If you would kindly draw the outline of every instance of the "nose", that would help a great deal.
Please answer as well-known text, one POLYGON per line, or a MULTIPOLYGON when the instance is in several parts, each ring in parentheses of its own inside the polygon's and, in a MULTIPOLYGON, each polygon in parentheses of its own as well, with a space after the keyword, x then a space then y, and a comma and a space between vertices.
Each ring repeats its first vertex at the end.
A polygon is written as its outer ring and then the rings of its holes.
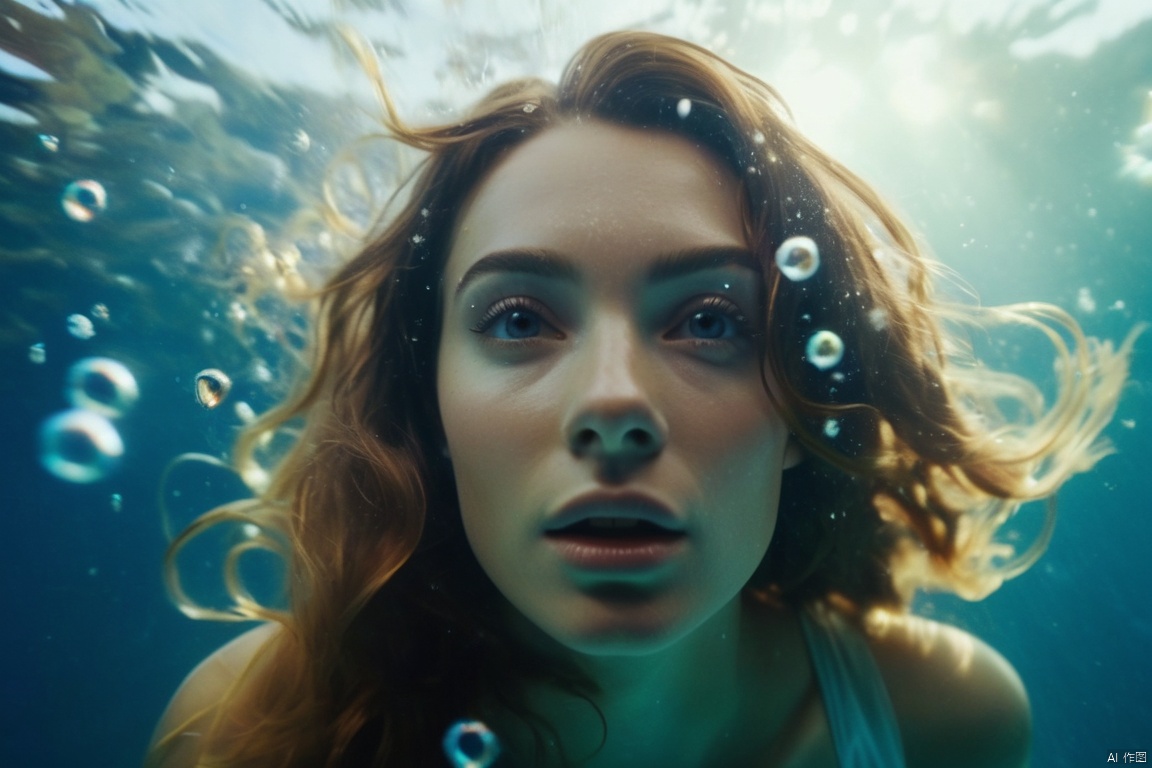
POLYGON ((639 344, 629 331, 618 323, 606 323, 588 341, 584 353, 575 360, 577 370, 571 380, 573 400, 563 428, 568 446, 574 457, 596 461, 599 473, 612 476, 624 474, 658 456, 666 444, 667 426, 654 404, 651 389, 646 383, 650 373, 639 344))

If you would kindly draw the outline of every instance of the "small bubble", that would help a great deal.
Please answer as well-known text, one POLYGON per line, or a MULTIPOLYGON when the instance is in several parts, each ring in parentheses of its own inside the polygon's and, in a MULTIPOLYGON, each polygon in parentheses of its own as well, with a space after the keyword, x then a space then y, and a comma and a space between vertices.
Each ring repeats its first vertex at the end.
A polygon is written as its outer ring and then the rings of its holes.
POLYGON ((753 134, 753 140, 755 144, 759 145, 763 145, 766 140, 765 134, 758 130, 753 134))
POLYGON ((110 312, 108 306, 102 303, 95 303, 90 311, 92 316, 104 322, 110 321, 110 312))
POLYGON ((818 369, 827 370, 834 367, 840 363, 843 357, 844 349, 843 341, 836 333, 826 330, 821 330, 812 335, 809 339, 806 348, 807 360, 818 369))
POLYGON ((264 383, 270 383, 273 379, 273 375, 271 370, 263 361, 256 361, 251 368, 251 375, 257 382, 264 383))
POLYGON ((678 115, 681 119, 685 119, 690 115, 692 108, 692 101, 687 98, 683 98, 678 101, 676 109, 678 115))
POLYGON ((44 133, 38 135, 38 140, 41 146, 46 150, 53 153, 57 152, 59 148, 59 138, 53 135, 44 133))
POLYGON ((135 404, 139 397, 139 388, 131 371, 121 363, 109 358, 93 357, 80 360, 71 366, 67 375, 66 397, 76 408, 84 408, 111 418, 121 416, 135 404))
POLYGON ((461 720, 452 725, 444 735, 443 748, 451 763, 456 768, 487 768, 495 761, 500 752, 500 746, 497 738, 486 725, 478 721, 467 721, 461 720))
POLYGON ((536 110, 538 105, 534 103, 529 102, 524 104, 522 108, 523 112, 530 114, 536 110))
POLYGON ((801 281, 809 279, 816 273, 820 265, 820 260, 818 247, 812 239, 805 236, 794 236, 784 241, 777 250, 775 260, 779 269, 784 276, 793 281, 801 281))
POLYGON ((424 241, 424 237, 419 234, 414 234, 409 240, 415 245, 421 245, 424 241))
POLYGON ((95 180, 85 179, 70 183, 65 189, 61 198, 61 206, 68 217, 79 222, 89 222, 105 210, 107 202, 107 195, 103 186, 95 180))
POLYGON ((62 480, 77 483, 90 483, 104 478, 117 467, 124 451, 122 439, 110 421, 103 416, 86 409, 72 409, 58 414, 46 420, 40 428, 40 462, 45 469, 62 480))
POLYGON ((33 344, 29 347, 28 354, 29 360, 35 364, 43 364, 46 360, 46 349, 43 342, 33 344))
POLYGON ((1128 429, 1134 429, 1136 425, 1135 419, 1121 419, 1122 426, 1128 429))
POLYGON ((67 326, 69 334, 76 338, 84 340, 92 338, 95 334, 95 330, 92 322, 87 316, 78 313, 70 315, 67 319, 67 326))
POLYGON ((887 311, 884 308, 876 307, 868 311, 868 320, 874 330, 879 331, 887 327, 888 317, 887 311))
POLYGON ((120 513, 123 507, 123 502, 122 495, 118 493, 113 493, 110 497, 110 506, 113 512, 120 513))
POLYGON ((242 531, 245 537, 250 538, 256 538, 260 533, 260 527, 251 523, 246 523, 242 525, 242 531))
POLYGON ((840 432, 840 423, 835 419, 829 418, 824 422, 823 429, 824 435, 830 438, 836 438, 840 432))
POLYGON ((245 424, 249 424, 256 420, 256 415, 254 410, 246 401, 237 401, 234 406, 234 413, 241 422, 245 424))
POLYGON ((98 575, 99 571, 98 567, 90 567, 87 572, 90 577, 94 577, 98 575))
POLYGON ((428 218, 430 215, 430 210, 427 208, 422 208, 420 212, 420 215, 424 218, 428 218))
POLYGON ((1089 314, 1094 313, 1097 307, 1096 301, 1089 288, 1085 286, 1080 288, 1077 295, 1077 306, 1083 312, 1089 314))
POLYGON ((218 369, 205 369, 196 374, 195 381, 195 392, 198 403, 206 409, 213 409, 222 403, 230 391, 232 384, 230 377, 218 369))
POLYGON ((1114 311, 1122 311, 1126 308, 1126 304, 1124 300, 1118 299, 1109 306, 1109 310, 1114 311))
POLYGON ((307 153, 310 149, 312 142, 310 135, 302 128, 294 133, 289 146, 295 152, 299 154, 307 153))

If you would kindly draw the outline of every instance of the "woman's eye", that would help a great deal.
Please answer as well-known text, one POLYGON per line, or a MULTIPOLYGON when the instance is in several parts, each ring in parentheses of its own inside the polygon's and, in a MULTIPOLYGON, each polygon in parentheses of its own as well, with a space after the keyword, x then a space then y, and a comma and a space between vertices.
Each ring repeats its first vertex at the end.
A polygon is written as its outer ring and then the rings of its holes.
POLYGON ((739 339, 747 335, 747 323, 737 306, 724 297, 714 296, 697 302, 689 310, 687 315, 673 331, 670 337, 682 339, 709 342, 722 342, 739 339))
POLYGON ((553 326, 541 317, 547 311, 535 300, 519 297, 499 300, 487 310, 481 319, 471 330, 497 340, 514 341, 536 338, 549 333, 553 326))

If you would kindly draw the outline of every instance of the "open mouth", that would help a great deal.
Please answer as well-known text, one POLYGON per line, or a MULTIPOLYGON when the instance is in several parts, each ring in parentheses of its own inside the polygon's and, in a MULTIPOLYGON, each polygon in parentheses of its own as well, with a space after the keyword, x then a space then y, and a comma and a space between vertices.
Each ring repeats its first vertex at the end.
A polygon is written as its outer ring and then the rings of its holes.
POLYGON ((611 540, 630 540, 673 539, 683 537, 685 533, 668 529, 649 521, 622 517, 592 517, 562 528, 547 532, 548 537, 572 537, 611 540))

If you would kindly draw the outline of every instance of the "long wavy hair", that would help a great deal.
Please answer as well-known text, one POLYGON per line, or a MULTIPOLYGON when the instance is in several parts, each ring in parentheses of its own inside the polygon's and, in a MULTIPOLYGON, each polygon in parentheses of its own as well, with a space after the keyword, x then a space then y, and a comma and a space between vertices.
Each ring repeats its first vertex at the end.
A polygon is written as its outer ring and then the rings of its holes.
POLYGON ((283 625, 217 709, 200 764, 230 766, 434 765, 442 762, 440 739, 459 717, 484 718, 483 701, 496 702, 523 717, 537 735, 538 766, 546 759, 546 724, 523 706, 522 684, 544 680, 589 698, 595 687, 561 660, 540 658, 501 623, 500 596, 473 556, 464 537, 450 463, 443 456, 435 381, 443 271, 456 220, 469 194, 503 156, 555 125, 584 119, 682 135, 722 159, 741 179, 747 241, 760 264, 765 299, 760 349, 764 387, 808 455, 800 466, 785 473, 776 536, 746 592, 748 599, 796 606, 826 598, 855 611, 903 608, 917 588, 944 588, 973 599, 984 595, 1038 558, 1047 538, 1020 553, 996 539, 996 532, 1022 502, 1050 498, 1064 481, 1108 453, 1098 435, 1111 417, 1124 380, 1134 333, 1117 349, 1084 337, 1074 320, 1056 307, 1036 304, 994 309, 960 308, 934 295, 935 267, 894 213, 869 186, 800 134, 774 89, 695 44, 653 34, 625 32, 598 36, 576 54, 557 85, 526 78, 496 88, 459 121, 423 129, 406 125, 380 85, 387 132, 394 140, 427 154, 386 225, 319 293, 309 375, 290 399, 261 418, 239 441, 235 461, 247 478, 261 437, 290 424, 303 424, 294 444, 253 500, 228 505, 204 516, 175 540, 168 554, 169 584, 190 616, 273 620, 283 625), (290 611, 264 609, 244 591, 229 560, 235 606, 226 612, 206 611, 186 601, 175 567, 176 554, 191 538, 225 519, 258 524, 263 542, 281 542, 288 560, 290 611), (964 341, 967 324, 1027 325, 1053 344, 1059 381, 1054 401, 1046 405, 1037 385, 978 365, 964 341), (785 239, 808 236, 819 246, 820 269, 808 280, 792 281, 779 270, 774 255, 785 239), (819 330, 833 331, 843 343, 843 361, 826 371, 812 364, 808 343, 819 330))

